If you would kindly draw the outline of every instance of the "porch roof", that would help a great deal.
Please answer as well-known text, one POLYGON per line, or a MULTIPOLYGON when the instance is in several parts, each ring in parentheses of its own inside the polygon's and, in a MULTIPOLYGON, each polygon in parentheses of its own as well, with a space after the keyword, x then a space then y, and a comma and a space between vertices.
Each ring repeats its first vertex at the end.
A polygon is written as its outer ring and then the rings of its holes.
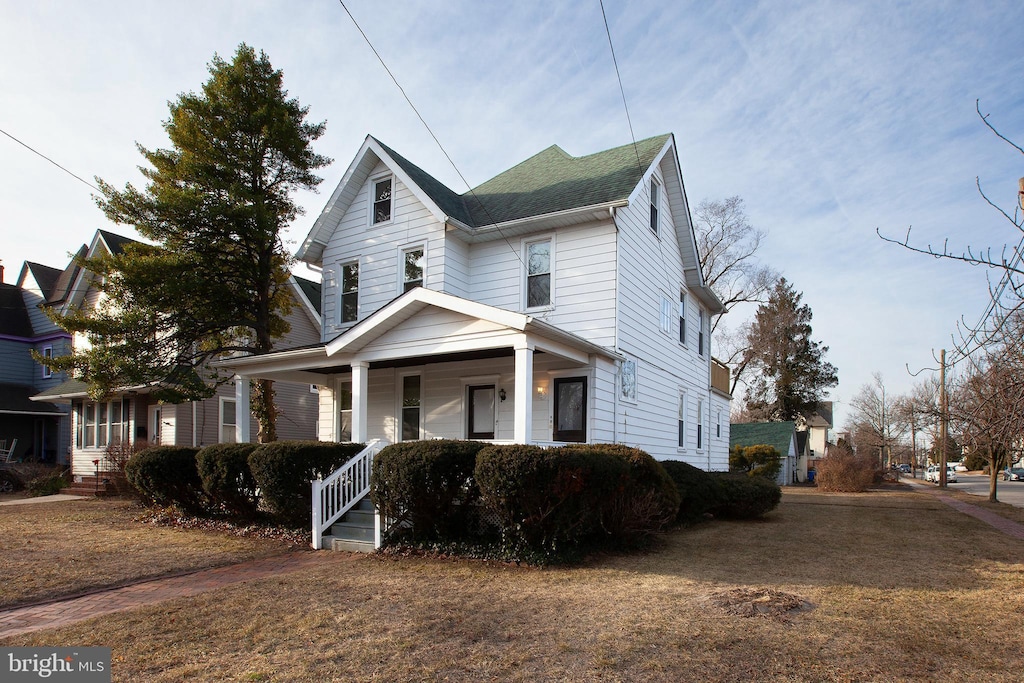
POLYGON ((53 403, 43 402, 34 402, 30 399, 37 392, 34 387, 14 384, 2 383, 0 387, 0 414, 15 415, 29 415, 42 416, 53 415, 58 416, 66 413, 53 403))
POLYGON ((330 341, 320 344, 256 356, 237 357, 215 362, 215 366, 231 370, 242 376, 317 384, 323 382, 323 375, 348 371, 353 362, 365 362, 372 368, 404 366, 485 358, 512 357, 515 348, 529 347, 538 352, 556 355, 585 365, 592 354, 619 360, 620 354, 529 315, 517 313, 427 289, 415 288, 394 300, 330 341), (412 335, 400 343, 393 340, 383 344, 385 335, 408 325, 409 321, 431 310, 449 313, 476 322, 449 333, 412 335))

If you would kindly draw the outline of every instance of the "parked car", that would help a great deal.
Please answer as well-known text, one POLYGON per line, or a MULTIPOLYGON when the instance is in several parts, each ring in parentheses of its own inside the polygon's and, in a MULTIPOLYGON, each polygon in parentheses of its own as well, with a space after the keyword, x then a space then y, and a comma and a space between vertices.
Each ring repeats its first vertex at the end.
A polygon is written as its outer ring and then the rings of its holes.
POLYGON ((958 479, 957 475, 957 471, 954 466, 951 465, 947 467, 946 479, 947 483, 957 483, 958 479))
POLYGON ((905 473, 907 474, 911 473, 912 470, 910 465, 905 463, 899 465, 898 468, 901 473, 905 473))
MULTIPOLYGON (((940 483, 940 474, 941 468, 935 464, 926 469, 925 480, 929 482, 940 483)), ((958 480, 955 468, 951 465, 948 465, 946 471, 946 479, 947 483, 957 483, 958 480)))
POLYGON ((955 463, 955 467, 954 467, 957 472, 961 472, 961 473, 969 471, 967 467, 961 462, 957 462, 959 463, 955 463))
POLYGON ((1020 467, 1006 468, 1002 473, 1004 481, 1024 481, 1024 468, 1020 467))

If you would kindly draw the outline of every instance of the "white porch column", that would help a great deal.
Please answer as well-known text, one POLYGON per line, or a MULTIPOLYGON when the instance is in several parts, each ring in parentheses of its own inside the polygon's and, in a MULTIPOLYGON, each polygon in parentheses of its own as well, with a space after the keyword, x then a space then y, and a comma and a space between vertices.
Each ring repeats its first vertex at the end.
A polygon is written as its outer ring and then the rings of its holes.
POLYGON ((357 361, 351 364, 352 372, 352 441, 356 443, 365 443, 367 439, 368 386, 368 362, 357 361))
POLYGON ((534 347, 524 341, 516 345, 515 350, 514 427, 514 443, 525 444, 531 443, 532 439, 533 366, 534 354, 534 347))
POLYGON ((235 427, 237 443, 248 443, 251 437, 250 432, 250 417, 251 413, 250 400, 250 382, 249 378, 236 375, 234 379, 235 389, 235 413, 236 425, 235 427))

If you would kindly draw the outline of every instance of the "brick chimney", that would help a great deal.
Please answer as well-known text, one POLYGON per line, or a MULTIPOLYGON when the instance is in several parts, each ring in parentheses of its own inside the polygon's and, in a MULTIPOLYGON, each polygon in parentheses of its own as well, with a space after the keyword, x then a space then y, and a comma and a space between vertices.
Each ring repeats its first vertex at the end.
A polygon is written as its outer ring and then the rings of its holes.
POLYGON ((2 262, 2 260, 0 260, 0 284, 4 283, 3 282, 4 268, 2 262))

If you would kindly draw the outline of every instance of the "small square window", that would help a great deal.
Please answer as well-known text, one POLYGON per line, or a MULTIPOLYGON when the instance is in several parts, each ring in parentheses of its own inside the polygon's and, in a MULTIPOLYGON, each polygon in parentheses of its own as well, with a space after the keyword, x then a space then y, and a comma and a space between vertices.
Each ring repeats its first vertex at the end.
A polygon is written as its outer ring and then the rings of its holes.
POLYGON ((373 224, 383 223, 391 220, 392 216, 392 178, 389 177, 378 181, 373 184, 373 224))

